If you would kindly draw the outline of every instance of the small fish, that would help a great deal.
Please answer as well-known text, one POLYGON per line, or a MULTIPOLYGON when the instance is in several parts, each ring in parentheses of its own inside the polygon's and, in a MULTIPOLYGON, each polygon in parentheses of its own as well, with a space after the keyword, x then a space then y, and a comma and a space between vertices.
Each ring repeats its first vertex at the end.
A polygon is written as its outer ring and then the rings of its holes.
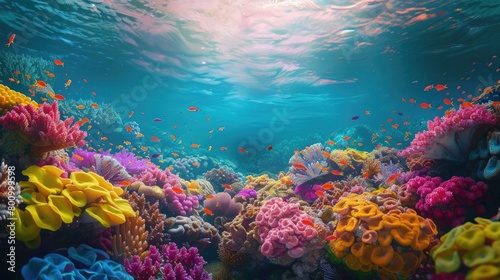
POLYGON ((392 126, 395 130, 396 129, 399 127, 399 124, 395 123, 397 124, 393 124, 392 126))
POLYGON ((25 76, 27 79, 31 79, 31 76, 29 74, 25 74, 25 76))
POLYGON ((330 157, 330 153, 329 153, 326 151, 322 151, 321 153, 324 157, 329 158, 330 157))
POLYGON ((190 145, 192 148, 199 148, 200 146, 200 144, 194 143, 190 145))
POLYGON ((206 118, 209 122, 210 120, 210 116, 206 115, 206 118))
POLYGON ((443 102, 447 105, 449 105, 453 106, 453 103, 450 99, 446 98, 444 100, 443 98, 443 102))
POLYGON ((53 61, 55 65, 60 66, 64 66, 64 64, 61 60, 57 59, 56 59, 53 61))
POLYGON ((153 153, 151 157, 153 158, 157 158, 161 156, 160 154, 156 153, 154 155, 153 153))
POLYGON ((55 94, 53 98, 59 100, 65 100, 65 97, 64 96, 60 94, 55 94))
POLYGON ((175 135, 171 134, 170 137, 173 141, 177 141, 175 140, 177 139, 175 135))
POLYGON ((350 119, 353 120, 358 120, 359 118, 359 116, 355 115, 357 116, 354 116, 350 119))
POLYGON ((128 116, 129 118, 133 116, 134 112, 135 111, 130 111, 129 115, 128 116))
POLYGON ((365 110, 364 114, 365 112, 365 115, 370 115, 370 111, 369 110, 365 110))
POLYGON ((315 191, 315 194, 319 197, 323 197, 324 196, 324 192, 322 190, 319 190, 315 191))
POLYGON ((101 140, 105 141, 109 139, 106 137, 101 137, 101 140))
POLYGON ((219 127, 218 130, 222 132, 223 130, 224 132, 225 127, 223 126, 219 127))
POLYGON ((200 163, 196 161, 192 163, 192 166, 197 167, 201 166, 200 165, 200 163))
POLYGON ((307 219, 302 219, 301 221, 304 225, 314 227, 314 224, 311 220, 307 219))
POLYGON ((242 147, 238 147, 238 151, 242 153, 246 154, 249 152, 246 150, 242 147))
POLYGON ((88 83, 87 79, 83 78, 83 81, 86 83, 88 83))
POLYGON ((70 86, 72 82, 71 79, 68 79, 66 83, 65 84, 65 88, 69 87, 70 86))
POLYGON ((122 186, 126 186, 132 183, 129 181, 121 181, 117 183, 122 186))
POLYGON ((204 197, 207 199, 213 199, 214 197, 215 196, 211 194, 204 197))
POLYGON ((330 241, 334 240, 338 238, 336 235, 337 234, 333 234, 331 235, 326 237, 325 239, 326 241, 330 241))
POLYGON ((208 147, 208 151, 211 151, 212 150, 212 146, 211 145, 208 147))
POLYGON ((271 150, 273 149, 273 146, 271 145, 269 145, 266 149, 270 151, 271 150))
POLYGON ((158 137, 154 136, 153 137, 152 135, 151 140, 156 142, 160 142, 160 139, 158 137))
POLYGON ((9 38, 9 40, 7 44, 6 45, 7 47, 11 47, 9 46, 14 43, 14 41, 16 34, 12 34, 9 38))
POLYGON ((18 70, 16 70, 12 73, 15 75, 20 75, 21 72, 18 70))
POLYGON ((179 187, 172 187, 172 189, 175 193, 179 194, 183 194, 185 192, 179 187))
POLYGON ((87 131, 89 131, 92 127, 92 125, 90 125, 87 127, 87 131))
POLYGON ((77 154, 73 154, 73 158, 74 158, 79 161, 83 161, 85 159, 83 157, 77 154))
POLYGON ((408 100, 410 101, 409 102, 413 104, 416 103, 416 100, 412 98, 408 100))
POLYGON ((295 164, 292 164, 292 167, 302 170, 307 170, 307 167, 302 164, 297 163, 293 163, 295 164))
POLYGON ((464 102, 460 104, 460 107, 464 108, 468 107, 472 107, 474 106, 473 103, 469 102, 464 102))
POLYGON ((347 135, 348 136, 344 136, 343 139, 343 140, 348 141, 351 137, 347 135))
POLYGON ((423 101, 420 105, 421 108, 426 109, 432 108, 431 104, 424 102, 423 101))
POLYGON ((332 182, 328 182, 324 184, 323 183, 322 187, 324 190, 328 190, 334 188, 335 186, 332 182))
POLYGON ((127 145, 131 145, 131 142, 129 141, 124 141, 124 144, 127 145))
POLYGON ((424 88, 424 91, 428 91, 433 88, 434 88, 434 85, 432 84, 427 86, 424 88))
POLYGON ((94 108, 99 108, 99 105, 96 103, 91 103, 90 106, 94 108))
POLYGON ((395 179, 399 177, 400 173, 398 172, 396 173, 395 173, 391 175, 387 178, 385 184, 386 182, 386 185, 393 182, 395 179))
POLYGON ((336 142, 332 140, 328 140, 327 143, 329 145, 335 145, 336 143, 336 142))
POLYGON ((91 94, 95 96, 96 96, 96 92, 94 91, 92 91, 91 94))
POLYGON ((179 154, 174 152, 172 152, 172 156, 177 157, 179 156, 179 154))
POLYGON ((126 125, 128 126, 125 126, 126 131, 128 132, 132 132, 133 130, 131 126, 130 125, 126 125))
POLYGON ((388 123, 392 122, 394 120, 391 118, 389 118, 385 121, 388 123))
POLYGON ((231 185, 227 184, 222 184, 222 185, 225 189, 230 190, 232 189, 231 185))
POLYGON ((336 176, 344 176, 344 173, 338 170, 331 170, 331 174, 335 175, 336 176))
POLYGON ((435 86, 436 91, 441 91, 447 89, 447 85, 445 85, 439 84, 435 86))
POLYGON ((208 215, 213 216, 214 216, 213 210, 212 212, 211 210, 207 208, 203 208, 202 211, 203 212, 208 215))
POLYGON ((79 109, 83 109, 86 107, 83 105, 77 105, 76 108, 79 109))
POLYGON ((160 118, 154 118, 153 121, 156 122, 162 122, 162 119, 160 118))
POLYGON ((46 83, 42 80, 36 80, 36 85, 43 88, 46 87, 46 83))
POLYGON ((135 134, 136 138, 141 138, 145 136, 141 133, 137 132, 135 134))
POLYGON ((226 151, 227 149, 227 147, 223 146, 221 146, 220 149, 222 151, 226 151))
POLYGON ((194 106, 190 106, 189 108, 188 106, 188 111, 195 112, 200 110, 198 108, 194 106))

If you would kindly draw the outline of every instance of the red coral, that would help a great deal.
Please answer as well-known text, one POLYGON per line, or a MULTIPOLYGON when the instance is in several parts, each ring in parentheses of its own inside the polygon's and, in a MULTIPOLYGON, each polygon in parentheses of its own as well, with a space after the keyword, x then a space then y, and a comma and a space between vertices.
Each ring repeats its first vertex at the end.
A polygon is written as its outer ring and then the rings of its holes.
POLYGON ((44 103, 36 109, 30 104, 26 106, 20 105, 16 106, 4 116, 0 117, 0 124, 8 129, 16 132, 26 141, 31 145, 31 153, 35 156, 40 156, 47 152, 67 148, 76 145, 81 146, 85 144, 84 138, 86 137, 86 132, 80 130, 79 124, 73 124, 73 116, 63 121, 61 120, 57 102, 55 100, 51 105, 44 103))

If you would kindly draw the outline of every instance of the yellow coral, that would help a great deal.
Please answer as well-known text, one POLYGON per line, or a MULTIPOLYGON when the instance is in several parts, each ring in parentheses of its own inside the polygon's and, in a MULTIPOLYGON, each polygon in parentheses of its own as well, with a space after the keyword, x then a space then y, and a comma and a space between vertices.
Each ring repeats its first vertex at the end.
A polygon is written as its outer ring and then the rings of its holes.
POLYGON ((30 98, 23 94, 19 92, 15 91, 4 85, 0 83, 0 116, 4 115, 9 111, 15 106, 19 104, 25 105, 31 104, 35 109, 38 108, 38 104, 30 98))

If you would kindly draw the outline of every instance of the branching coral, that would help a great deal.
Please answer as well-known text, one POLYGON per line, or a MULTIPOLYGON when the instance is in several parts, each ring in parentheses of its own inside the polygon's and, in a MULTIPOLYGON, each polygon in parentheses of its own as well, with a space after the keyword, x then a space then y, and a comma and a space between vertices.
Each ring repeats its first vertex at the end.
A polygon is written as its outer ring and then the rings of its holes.
POLYGON ((72 125, 73 117, 69 118, 61 122, 57 102, 53 101, 52 105, 45 103, 41 105, 36 109, 30 103, 26 106, 20 105, 15 106, 5 115, 0 118, 0 124, 8 129, 16 132, 27 142, 31 145, 31 153, 36 156, 40 156, 47 152, 67 148, 76 145, 83 145, 86 132, 80 130, 77 124, 72 125))
POLYGON ((46 77, 46 71, 52 72, 55 67, 53 62, 39 57, 34 57, 22 54, 20 55, 13 52, 6 52, 2 51, 0 54, 0 62, 4 63, 0 69, 0 75, 4 77, 12 77, 20 81, 21 84, 28 87, 35 82, 34 79, 42 79, 42 77, 46 77), (14 74, 15 70, 20 72, 18 75, 14 74))
POLYGON ((98 126, 107 130, 112 130, 117 128, 122 125, 122 121, 119 115, 111 104, 98 104, 94 101, 90 99, 83 100, 81 98, 77 100, 66 100, 60 103, 60 109, 64 114, 69 116, 73 116, 77 119, 88 118, 91 124, 97 127, 98 126))
POLYGON ((139 255, 148 249, 147 235, 145 221, 139 214, 137 210, 136 212, 137 217, 128 217, 124 223, 114 227, 115 234, 111 237, 112 245, 112 252, 108 252, 113 258, 113 259, 122 263, 127 258, 133 255, 139 255))
POLYGON ((137 193, 133 193, 129 195, 128 194, 123 197, 128 199, 134 211, 137 211, 139 216, 145 220, 145 229, 147 232, 147 244, 152 245, 159 246, 163 244, 164 236, 163 232, 164 230, 164 223, 167 216, 159 212, 159 204, 160 203, 156 202, 152 204, 145 199, 144 195, 138 195, 137 193))

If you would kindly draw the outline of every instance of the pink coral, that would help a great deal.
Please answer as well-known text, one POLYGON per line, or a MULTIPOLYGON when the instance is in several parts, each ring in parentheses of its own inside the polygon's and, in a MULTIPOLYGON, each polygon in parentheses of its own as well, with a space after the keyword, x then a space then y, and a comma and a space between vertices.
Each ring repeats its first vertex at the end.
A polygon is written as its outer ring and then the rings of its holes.
POLYGON ((80 130, 78 124, 73 124, 73 116, 63 121, 61 120, 57 102, 55 100, 51 105, 44 103, 36 109, 30 104, 26 106, 20 105, 16 106, 4 116, 0 117, 0 124, 8 129, 16 132, 26 141, 31 145, 31 153, 36 156, 40 156, 47 152, 67 148, 76 145, 82 146, 85 142, 86 132, 80 130))
POLYGON ((178 187, 182 187, 178 176, 171 173, 169 169, 162 170, 155 165, 146 169, 138 175, 136 177, 138 181, 140 181, 149 186, 158 186, 162 187, 166 184, 178 187))
POLYGON ((443 182, 441 178, 428 176, 424 177, 416 177, 409 180, 404 186, 407 192, 412 195, 417 195, 419 199, 414 208, 424 217, 433 219, 439 225, 443 227, 454 227, 460 225, 466 220, 465 216, 467 212, 472 212, 473 216, 484 213, 485 210, 482 204, 486 196, 487 186, 484 182, 476 182, 471 178, 454 176, 450 179, 443 182))
POLYGON ((461 108, 457 111, 453 112, 442 118, 437 117, 432 121, 428 121, 428 130, 416 134, 410 146, 399 153, 399 156, 407 156, 417 153, 422 153, 422 158, 435 159, 443 159, 460 162, 466 160, 469 154, 471 143, 478 129, 489 125, 493 125, 497 123, 497 118, 482 105, 475 105, 470 107, 461 108))
POLYGON ((293 258, 300 258, 305 252, 305 248, 308 242, 317 237, 318 233, 314 227, 309 224, 311 217, 299 208, 299 204, 287 202, 280 198, 272 198, 263 205, 256 217, 255 221, 258 228, 258 234, 262 243, 260 249, 262 254, 267 257, 278 258, 287 255, 293 258))

